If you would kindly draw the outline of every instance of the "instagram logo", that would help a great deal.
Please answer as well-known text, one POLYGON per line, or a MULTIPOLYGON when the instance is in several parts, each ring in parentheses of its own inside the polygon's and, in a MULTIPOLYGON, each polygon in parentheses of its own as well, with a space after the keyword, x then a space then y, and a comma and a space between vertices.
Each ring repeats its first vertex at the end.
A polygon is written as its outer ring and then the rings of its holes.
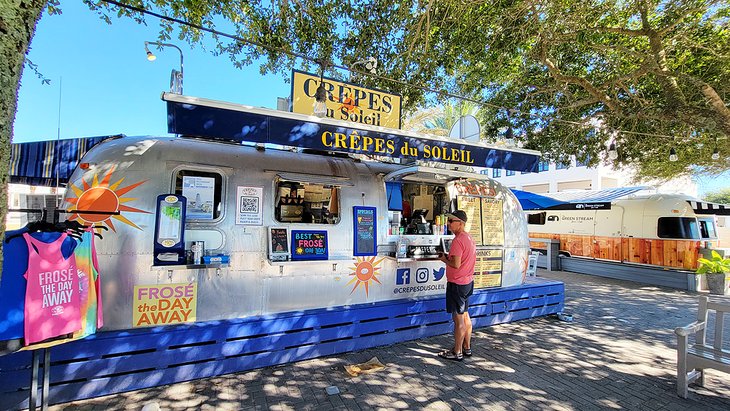
POLYGON ((420 268, 416 270, 416 275, 415 279, 417 283, 424 283, 428 281, 429 279, 429 270, 425 268, 420 268))

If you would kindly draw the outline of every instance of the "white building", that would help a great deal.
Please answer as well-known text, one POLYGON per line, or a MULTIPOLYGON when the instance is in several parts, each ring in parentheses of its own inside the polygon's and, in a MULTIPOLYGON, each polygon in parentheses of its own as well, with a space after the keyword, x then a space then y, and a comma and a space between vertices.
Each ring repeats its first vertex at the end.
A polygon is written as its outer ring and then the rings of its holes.
POLYGON ((6 230, 15 230, 25 225, 31 221, 36 221, 41 219, 41 210, 50 208, 56 208, 62 201, 65 188, 61 188, 40 186, 33 186, 21 184, 11 184, 8 184, 8 203, 9 211, 6 217, 6 230), (34 210, 39 212, 17 211, 10 210, 34 210))
POLYGON ((604 163, 592 169, 578 162, 572 157, 570 166, 564 166, 546 162, 541 162, 537 173, 518 172, 499 169, 486 169, 481 172, 488 175, 507 187, 534 193, 541 194, 586 190, 595 191, 612 188, 634 186, 638 185, 651 187, 652 188, 641 193, 685 194, 696 198, 698 194, 698 186, 688 177, 682 177, 663 183, 652 181, 643 181, 637 184, 634 180, 635 171, 628 169, 616 170, 604 163))

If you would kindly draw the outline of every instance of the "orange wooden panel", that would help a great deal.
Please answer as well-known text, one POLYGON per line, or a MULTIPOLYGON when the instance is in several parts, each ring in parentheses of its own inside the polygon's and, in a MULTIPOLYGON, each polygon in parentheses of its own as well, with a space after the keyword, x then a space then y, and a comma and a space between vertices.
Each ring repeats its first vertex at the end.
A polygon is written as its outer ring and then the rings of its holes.
POLYGON ((652 249, 651 260, 650 264, 664 266, 664 248, 665 240, 654 240, 652 245, 652 249))
POLYGON ((671 267, 679 267, 678 263, 677 252, 677 241, 665 241, 664 246, 664 265, 671 267))
POLYGON ((619 261, 621 261, 621 239, 612 237, 594 237, 595 242, 593 248, 595 257, 598 258, 619 261))
POLYGON ((594 257, 593 250, 593 245, 592 236, 579 236, 581 237, 582 249, 583 255, 587 257, 594 257))

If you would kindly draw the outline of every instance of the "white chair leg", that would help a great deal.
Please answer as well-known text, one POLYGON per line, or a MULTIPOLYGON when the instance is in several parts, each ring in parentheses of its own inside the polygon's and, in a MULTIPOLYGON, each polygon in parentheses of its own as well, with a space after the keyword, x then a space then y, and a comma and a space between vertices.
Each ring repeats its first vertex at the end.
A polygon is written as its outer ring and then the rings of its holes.
POLYGON ((704 387, 705 385, 705 370, 703 369, 699 369, 695 370, 699 373, 699 377, 697 379, 697 384, 700 386, 704 387))

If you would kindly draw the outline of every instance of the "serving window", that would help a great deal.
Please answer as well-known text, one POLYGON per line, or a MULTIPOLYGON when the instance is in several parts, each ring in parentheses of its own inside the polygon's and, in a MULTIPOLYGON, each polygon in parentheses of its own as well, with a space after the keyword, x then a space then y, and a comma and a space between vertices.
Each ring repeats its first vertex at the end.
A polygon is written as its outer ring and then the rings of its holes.
POLYGON ((175 194, 184 196, 187 200, 186 220, 217 220, 223 213, 222 197, 223 177, 220 173, 206 171, 186 169, 179 169, 175 175, 174 190, 175 194))
POLYGON ((341 218, 340 211, 340 186, 321 182, 311 182, 299 181, 279 177, 276 181, 275 217, 278 222, 285 223, 324 224, 338 224, 341 218))
POLYGON ((710 218, 698 218, 700 233, 702 239, 717 239, 717 234, 714 222, 714 220, 710 218))
POLYGON ((546 221, 546 212, 541 212, 537 213, 532 213, 527 215, 528 224, 535 225, 545 225, 546 221))

